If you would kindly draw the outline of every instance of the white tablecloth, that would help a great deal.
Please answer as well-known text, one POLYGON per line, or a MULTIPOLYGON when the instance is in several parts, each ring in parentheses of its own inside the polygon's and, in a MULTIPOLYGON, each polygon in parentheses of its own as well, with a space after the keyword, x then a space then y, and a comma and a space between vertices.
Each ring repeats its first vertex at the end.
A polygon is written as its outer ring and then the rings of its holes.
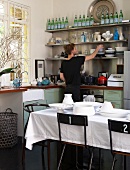
MULTIPOLYGON (((47 109, 45 110, 37 111, 30 114, 30 116, 27 128, 25 137, 26 139, 26 148, 30 149, 31 150, 33 146, 33 144, 39 141, 50 139, 59 140, 58 128, 57 117, 57 111, 54 109, 47 109)), ((87 138, 87 144, 91 146, 98 147, 106 149, 110 149, 109 138, 108 124, 108 117, 104 117, 98 114, 95 115, 90 117, 88 117, 87 138)), ((82 144, 84 143, 83 134, 83 128, 78 126, 67 125, 63 125, 64 131, 63 135, 62 133, 62 138, 64 141, 82 144)), ((129 134, 125 134, 117 133, 114 132, 114 142, 113 140, 114 145, 114 149, 119 151, 130 152, 130 136, 129 134)), ((110 119, 118 120, 123 121, 127 121, 127 119, 125 118, 109 118, 110 119)), ((66 115, 68 113, 73 113, 70 111, 66 111, 66 115)))

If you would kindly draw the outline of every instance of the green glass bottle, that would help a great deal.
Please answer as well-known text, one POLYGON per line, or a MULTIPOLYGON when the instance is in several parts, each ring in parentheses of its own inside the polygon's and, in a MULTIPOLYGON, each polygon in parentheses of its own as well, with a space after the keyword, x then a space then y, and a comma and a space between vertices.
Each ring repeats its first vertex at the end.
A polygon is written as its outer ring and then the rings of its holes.
POLYGON ((75 15, 74 22, 74 27, 77 27, 78 26, 77 15, 75 15))
POLYGON ((81 15, 79 15, 78 23, 78 27, 81 27, 82 19, 81 20, 81 15))
POLYGON ((47 30, 50 30, 51 28, 51 24, 50 19, 48 19, 47 26, 47 30))
POLYGON ((65 28, 65 24, 64 17, 62 17, 61 25, 61 29, 64 29, 65 28))
POLYGON ((65 28, 68 28, 69 24, 68 17, 66 17, 65 22, 65 28))
POLYGON ((52 18, 51 26, 51 30, 54 30, 54 18, 52 18))
POLYGON ((101 23, 100 21, 101 25, 103 25, 105 24, 105 20, 104 15, 102 12, 101 19, 101 23))
POLYGON ((59 17, 58 22, 58 29, 62 28, 61 27, 61 21, 59 17))
POLYGON ((109 18, 110 21, 110 24, 113 24, 114 22, 113 14, 111 12, 110 16, 110 20, 109 18))
POLYGON ((109 24, 109 15, 107 11, 105 18, 105 24, 109 24))
POLYGON ((91 27, 94 23, 94 20, 93 15, 91 15, 90 20, 90 25, 91 27))
POLYGON ((90 24, 90 20, 89 16, 87 16, 86 21, 86 26, 89 26, 90 24))
POLYGON ((118 23, 118 13, 116 12, 114 16, 114 23, 118 23))
POLYGON ((122 23, 123 18, 123 14, 121 9, 120 11, 119 18, 119 22, 122 23))
POLYGON ((85 27, 84 26, 86 25, 85 22, 86 24, 85 15, 83 15, 82 22, 81 21, 81 26, 85 27))
POLYGON ((58 29, 58 22, 56 17, 54 25, 54 29, 58 29))

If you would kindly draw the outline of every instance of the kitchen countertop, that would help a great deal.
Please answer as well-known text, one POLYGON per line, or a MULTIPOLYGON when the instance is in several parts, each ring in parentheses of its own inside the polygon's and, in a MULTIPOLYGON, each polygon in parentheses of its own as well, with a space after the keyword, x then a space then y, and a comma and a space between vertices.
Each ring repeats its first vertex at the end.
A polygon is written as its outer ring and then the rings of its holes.
POLYGON ((105 86, 91 85, 81 85, 81 89, 93 89, 106 90, 123 90, 123 87, 117 87, 109 86, 105 86))
MULTIPOLYGON (((31 85, 29 86, 23 86, 19 88, 10 88, 0 89, 0 94, 5 93, 19 92, 23 92, 28 90, 26 89, 45 89, 60 88, 65 88, 65 85, 49 85, 39 86, 35 85, 31 86, 31 85)), ((107 90, 123 90, 123 87, 118 87, 104 86, 90 85, 81 85, 80 88, 83 89, 92 89, 107 90)))
MULTIPOLYGON (((119 87, 105 86, 90 85, 81 85, 81 87, 80 85, 81 89, 93 89, 108 90, 123 90, 123 87, 119 87)), ((59 88, 65 88, 65 85, 57 85, 53 84, 55 85, 46 85, 40 86, 34 85, 36 86, 32 85, 34 86, 23 86, 23 87, 28 89, 32 88, 37 89, 44 89, 59 88)))
POLYGON ((19 88, 12 88, 0 89, 0 94, 7 93, 21 92, 27 91, 27 88, 21 88, 23 87, 19 88))

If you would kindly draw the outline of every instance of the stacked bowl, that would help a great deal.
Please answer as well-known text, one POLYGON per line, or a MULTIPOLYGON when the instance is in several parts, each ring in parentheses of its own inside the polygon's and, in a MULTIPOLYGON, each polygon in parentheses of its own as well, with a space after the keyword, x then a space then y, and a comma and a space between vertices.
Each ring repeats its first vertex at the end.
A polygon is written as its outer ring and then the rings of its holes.
POLYGON ((107 48, 109 49, 105 50, 105 56, 108 57, 114 57, 115 55, 115 50, 111 48, 107 48))

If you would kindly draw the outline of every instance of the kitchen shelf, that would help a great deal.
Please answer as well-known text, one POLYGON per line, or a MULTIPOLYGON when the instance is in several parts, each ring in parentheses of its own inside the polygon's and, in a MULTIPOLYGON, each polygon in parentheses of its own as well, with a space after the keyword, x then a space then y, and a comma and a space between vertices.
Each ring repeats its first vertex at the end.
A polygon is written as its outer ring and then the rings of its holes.
POLYGON ((51 30, 47 30, 44 32, 52 33, 57 32, 68 31, 72 31, 85 29, 89 29, 100 28, 109 27, 122 26, 129 26, 130 24, 130 22, 126 23, 122 23, 116 24, 109 24, 105 25, 107 24, 103 25, 97 25, 93 26, 79 27, 73 28, 63 29, 51 30))
MULTIPOLYGON (((98 44, 111 43, 119 43, 126 42, 126 43, 129 41, 125 40, 111 40, 109 41, 102 41, 90 42, 76 43, 75 44, 75 45, 79 45, 90 44, 98 44)), ((63 46, 68 44, 50 44, 52 45, 47 44, 45 46, 50 47, 59 46, 63 46)))
POLYGON ((56 61, 65 60, 65 58, 63 57, 59 57, 61 58, 47 58, 44 60, 51 61, 56 61))
MULTIPOLYGON (((120 57, 115 57, 117 56, 113 57, 95 57, 94 60, 105 59, 105 60, 110 59, 116 59, 120 57)), ((61 61, 66 59, 64 58, 60 57, 62 58, 47 58, 44 60, 51 61, 61 61)), ((89 55, 89 54, 88 53, 88 55, 89 55)), ((83 54, 83 56, 84 56, 84 55, 83 54)))

